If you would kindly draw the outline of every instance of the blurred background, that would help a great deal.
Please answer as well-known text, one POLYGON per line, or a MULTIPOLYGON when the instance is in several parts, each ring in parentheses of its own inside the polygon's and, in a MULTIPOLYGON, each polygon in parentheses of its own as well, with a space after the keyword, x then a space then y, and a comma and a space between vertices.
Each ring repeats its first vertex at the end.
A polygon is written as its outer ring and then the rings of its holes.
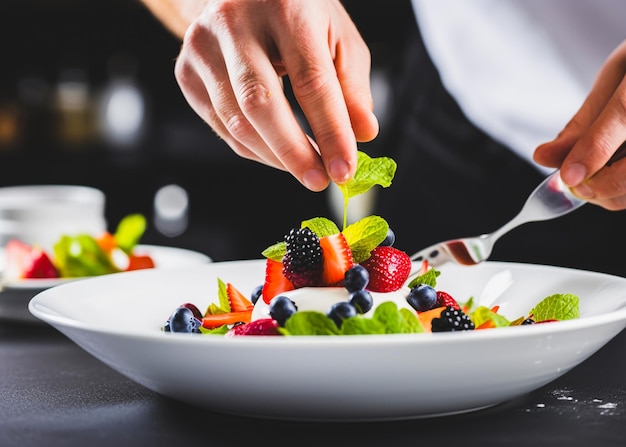
MULTIPOLYGON (((125 214, 142 212, 151 222, 142 243, 173 246, 201 251, 218 261, 261 257, 260 253, 302 220, 317 216, 338 217, 329 193, 311 193, 288 174, 237 157, 192 111, 181 94, 172 72, 180 43, 136 0, 5 0, 0 3, 0 50, 2 57, 0 76, 0 186, 31 184, 76 184, 96 187, 106 193, 106 215, 111 231, 125 214)), ((394 99, 390 87, 406 34, 414 21, 409 0, 378 1, 350 0, 343 1, 373 52, 372 82, 377 114, 381 122, 381 135, 360 149, 372 154, 385 145, 385 118, 394 99)))

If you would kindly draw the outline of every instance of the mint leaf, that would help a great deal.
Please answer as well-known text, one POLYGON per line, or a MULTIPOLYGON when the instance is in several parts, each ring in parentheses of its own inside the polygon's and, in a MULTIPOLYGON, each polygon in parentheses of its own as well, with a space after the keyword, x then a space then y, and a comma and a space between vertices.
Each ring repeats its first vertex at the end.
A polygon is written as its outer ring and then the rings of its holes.
POLYGON ((301 228, 308 227, 312 231, 320 238, 322 237, 339 233, 340 231, 336 224, 328 218, 321 217, 318 217, 307 220, 301 222, 301 228))
POLYGON ((408 284, 408 287, 411 288, 415 287, 421 284, 425 284, 435 288, 437 282, 436 278, 442 273, 434 268, 431 268, 423 274, 416 277, 408 284))
POLYGON ((285 321, 285 326, 278 330, 284 335, 339 335, 339 330, 333 321, 321 312, 311 311, 298 311, 285 321))
POLYGON ((475 310, 471 312, 469 316, 476 328, 488 321, 492 321, 494 323, 494 327, 503 327, 510 326, 511 322, 505 317, 492 311, 491 309, 485 306, 478 306, 475 310))
POLYGON ((343 321, 340 335, 370 335, 377 334, 381 335, 387 333, 385 325, 380 322, 370 318, 352 317, 343 321))
POLYGON ((379 185, 383 187, 389 187, 396 172, 397 164, 393 159, 386 157, 371 158, 363 152, 358 151, 358 162, 357 169, 353 178, 345 183, 338 185, 345 198, 350 198, 366 192, 374 186, 379 185))
POLYGON ((357 156, 357 167, 354 177, 350 180, 342 184, 337 184, 343 196, 344 201, 343 220, 343 224, 342 228, 346 229, 347 223, 347 210, 349 198, 365 193, 375 185, 386 187, 390 186, 396 171, 397 165, 395 161, 390 158, 386 157, 371 158, 365 153, 358 151, 357 156))
POLYGON ((553 319, 556 320, 562 320, 575 319, 580 317, 579 306, 579 297, 572 294, 555 294, 545 298, 536 305, 529 313, 536 322, 553 319))
POLYGON ((275 244, 265 249, 262 253, 263 256, 269 259, 271 259, 277 262, 281 262, 286 252, 286 245, 284 241, 282 241, 275 244))
POLYGON ((385 238, 387 234, 389 226, 387 222, 381 217, 377 216, 368 216, 346 227, 342 232, 352 252, 354 263, 359 263, 364 261, 370 257, 371 251, 381 243, 385 238))
POLYGON ((423 332, 423 329, 415 313, 404 308, 398 309, 397 305, 393 302, 389 301, 380 304, 374 311, 372 318, 385 326, 387 334, 398 333, 408 333, 423 332))
POLYGON ((228 298, 227 289, 225 282, 221 279, 217 277, 218 287, 218 291, 219 307, 223 309, 227 312, 230 312, 231 310, 230 302, 228 298))

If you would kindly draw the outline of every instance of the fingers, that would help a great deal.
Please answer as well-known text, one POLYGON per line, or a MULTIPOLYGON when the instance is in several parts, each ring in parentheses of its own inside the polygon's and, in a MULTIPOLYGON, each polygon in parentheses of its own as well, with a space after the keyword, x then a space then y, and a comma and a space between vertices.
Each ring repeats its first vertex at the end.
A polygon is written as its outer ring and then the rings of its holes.
POLYGON ((326 188, 331 180, 340 183, 350 180, 356 168, 356 142, 373 140, 379 129, 374 114, 369 82, 369 51, 349 17, 338 0, 310 1, 282 1, 264 2, 229 0, 215 0, 187 30, 175 69, 176 78, 186 99, 192 107, 238 155, 289 171, 305 186, 315 192, 326 188), (288 75, 296 97, 314 136, 313 142, 305 134, 282 89, 282 75, 288 75))
POLYGON ((536 162, 547 166, 560 167, 562 180, 578 196, 609 209, 622 209, 626 207, 626 175, 626 162, 620 161, 606 167, 610 159, 626 139, 626 40, 607 60, 597 77, 592 89, 580 109, 554 141, 539 146, 533 155, 536 162))

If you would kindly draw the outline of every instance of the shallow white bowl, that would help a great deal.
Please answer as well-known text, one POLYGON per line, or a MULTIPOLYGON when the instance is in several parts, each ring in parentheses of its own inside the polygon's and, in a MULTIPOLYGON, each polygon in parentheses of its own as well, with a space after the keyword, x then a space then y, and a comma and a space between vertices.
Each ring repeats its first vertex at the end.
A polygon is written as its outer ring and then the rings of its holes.
POLYGON ((48 322, 101 361, 145 387, 172 398, 216 411, 257 417, 302 420, 345 421, 385 420, 427 417, 471 411, 501 403, 541 387, 583 362, 626 327, 626 279, 605 274, 537 265, 489 262, 474 267, 442 266, 437 288, 448 292, 462 302, 472 296, 484 305, 500 304, 501 313, 512 319, 525 314, 541 299, 555 293, 576 293, 580 298, 581 318, 570 321, 467 332, 399 335, 375 335, 332 337, 235 337, 163 333, 159 329, 176 306, 191 301, 202 309, 217 298, 217 277, 247 293, 264 280, 263 260, 216 263, 167 271, 139 271, 69 283, 41 292, 30 301, 29 310, 37 317, 48 322))

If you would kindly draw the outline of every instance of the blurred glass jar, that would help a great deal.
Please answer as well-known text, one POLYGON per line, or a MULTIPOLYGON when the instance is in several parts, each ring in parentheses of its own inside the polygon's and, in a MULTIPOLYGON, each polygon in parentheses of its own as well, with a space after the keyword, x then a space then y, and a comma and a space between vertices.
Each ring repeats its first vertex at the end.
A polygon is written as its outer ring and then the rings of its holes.
POLYGON ((9 240, 18 239, 31 245, 37 245, 46 250, 50 250, 60 237, 65 234, 72 235, 82 233, 98 236, 108 229, 105 217, 105 194, 100 190, 86 186, 68 185, 20 185, 0 188, 0 247, 4 247, 9 240))

